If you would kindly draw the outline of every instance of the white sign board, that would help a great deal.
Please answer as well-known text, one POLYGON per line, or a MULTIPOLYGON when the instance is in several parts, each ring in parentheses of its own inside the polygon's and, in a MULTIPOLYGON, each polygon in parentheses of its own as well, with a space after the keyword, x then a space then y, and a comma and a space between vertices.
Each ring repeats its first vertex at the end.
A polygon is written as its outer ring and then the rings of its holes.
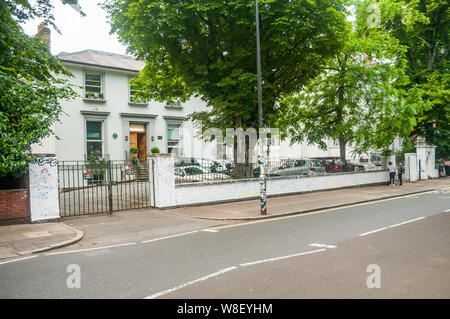
POLYGON ((36 158, 34 163, 30 164, 29 169, 30 197, 30 203, 31 221, 39 221, 59 218, 58 180, 57 161, 56 157, 45 157, 43 158, 36 158))

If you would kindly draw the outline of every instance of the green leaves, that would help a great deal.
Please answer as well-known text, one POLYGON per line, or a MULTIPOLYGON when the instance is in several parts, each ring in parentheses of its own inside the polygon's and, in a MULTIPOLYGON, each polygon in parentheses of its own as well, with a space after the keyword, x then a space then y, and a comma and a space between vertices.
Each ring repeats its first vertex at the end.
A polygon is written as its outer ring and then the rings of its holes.
MULTIPOLYGON (((30 18, 42 18, 52 20, 50 3, 40 2, 35 5, 31 5, 26 1, 2 1, 0 5, 0 134, 0 176, 12 175, 19 176, 25 172, 31 159, 30 148, 32 144, 40 142, 44 138, 52 134, 51 125, 58 121, 61 108, 57 99, 71 98, 75 96, 70 84, 61 78, 70 74, 60 63, 56 57, 52 56, 47 45, 36 38, 27 36, 20 27, 18 23, 30 18)), ((76 1, 67 1, 62 1, 73 5, 76 1)))
MULTIPOLYGON (((253 1, 233 0, 224 1, 218 0, 187 1, 167 0, 113 0, 104 6, 109 13, 112 29, 128 47, 130 52, 147 62, 147 66, 142 73, 139 81, 140 87, 150 97, 157 100, 184 100, 193 95, 199 95, 209 106, 208 113, 194 113, 190 118, 203 120, 204 128, 215 127, 223 128, 241 126, 258 127, 256 77, 256 55, 255 10, 253 1)), ((346 27, 343 5, 341 1, 285 0, 260 0, 261 43, 264 121, 271 126, 278 112, 274 106, 283 96, 299 90, 342 45, 346 27)))
POLYGON ((340 140, 341 156, 345 158, 345 144, 350 141, 355 142, 355 153, 364 153, 371 149, 382 149, 388 147, 397 136, 406 137, 415 126, 415 116, 427 108, 421 99, 421 91, 416 88, 408 88, 409 80, 405 72, 404 47, 394 38, 385 33, 374 31, 362 33, 356 27, 349 37, 343 50, 334 56, 319 76, 309 82, 301 93, 286 97, 281 104, 282 115, 278 122, 285 136, 296 142, 306 141, 326 148, 326 139, 340 140))

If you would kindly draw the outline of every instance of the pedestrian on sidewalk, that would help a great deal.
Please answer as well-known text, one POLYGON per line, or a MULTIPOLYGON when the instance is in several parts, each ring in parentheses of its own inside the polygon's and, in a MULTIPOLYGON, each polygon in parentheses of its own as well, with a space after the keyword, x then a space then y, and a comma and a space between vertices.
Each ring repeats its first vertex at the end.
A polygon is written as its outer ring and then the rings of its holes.
POLYGON ((404 172, 404 170, 403 163, 400 161, 398 161, 397 166, 397 172, 400 184, 401 187, 402 184, 402 176, 404 172))
POLYGON ((392 162, 389 162, 388 165, 389 173, 390 181, 389 179, 389 184, 390 186, 394 186, 395 184, 395 167, 392 162))
POLYGON ((438 167, 438 173, 439 173, 438 177, 440 178, 445 176, 444 168, 444 164, 442 163, 440 163, 438 167))

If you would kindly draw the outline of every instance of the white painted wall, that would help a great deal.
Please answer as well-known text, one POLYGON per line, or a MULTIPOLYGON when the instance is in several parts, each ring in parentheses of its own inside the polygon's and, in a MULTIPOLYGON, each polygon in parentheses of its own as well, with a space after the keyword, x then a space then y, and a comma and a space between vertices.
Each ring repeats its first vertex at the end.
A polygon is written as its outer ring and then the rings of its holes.
MULTIPOLYGON (((259 181, 257 180, 212 182, 208 183, 195 183, 175 185, 173 171, 173 157, 160 157, 154 160, 154 181, 157 191, 155 195, 155 206, 160 208, 208 203, 253 198, 259 195, 259 181)), ((309 177, 298 177, 272 178, 267 180, 267 195, 284 195, 304 192, 372 184, 387 182, 389 178, 387 171, 369 171, 358 173, 348 173, 309 177)))
MULTIPOLYGON (((380 183, 388 181, 388 173, 385 171, 377 171, 373 172, 351 173, 337 175, 306 177, 297 177, 273 179, 268 179, 267 184, 267 195, 286 195, 296 193, 354 186, 380 183)), ((227 182, 198 185, 193 184, 179 185, 175 185, 175 201, 173 206, 179 206, 240 199, 244 199, 259 196, 259 181, 254 180, 252 181, 227 182)))

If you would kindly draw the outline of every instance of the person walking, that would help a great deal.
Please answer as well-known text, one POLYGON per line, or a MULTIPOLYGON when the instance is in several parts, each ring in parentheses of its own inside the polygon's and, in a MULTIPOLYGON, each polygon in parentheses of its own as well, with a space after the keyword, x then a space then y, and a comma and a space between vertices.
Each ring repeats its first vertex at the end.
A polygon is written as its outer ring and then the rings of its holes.
POLYGON ((402 184, 402 177, 404 170, 403 163, 400 161, 398 161, 397 166, 397 172, 400 184, 401 187, 402 184))
POLYGON ((394 186, 395 184, 395 167, 392 162, 390 162, 388 163, 389 175, 389 179, 390 177, 389 184, 390 186, 394 186))

